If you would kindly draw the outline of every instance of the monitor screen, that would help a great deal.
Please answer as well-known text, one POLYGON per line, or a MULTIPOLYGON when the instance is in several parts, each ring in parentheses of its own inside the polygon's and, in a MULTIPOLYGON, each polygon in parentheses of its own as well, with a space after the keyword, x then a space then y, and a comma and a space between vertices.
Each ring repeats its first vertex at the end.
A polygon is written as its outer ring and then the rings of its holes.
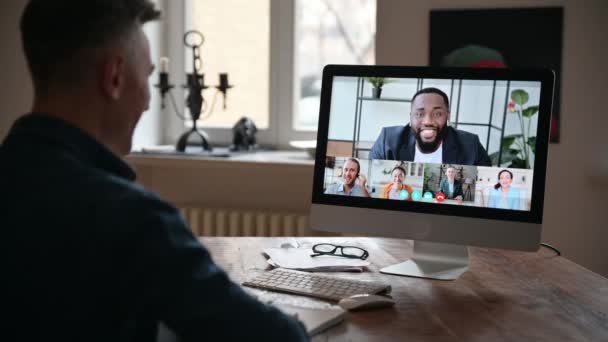
POLYGON ((493 219, 541 223, 544 192, 545 171, 553 82, 552 72, 547 70, 474 69, 448 68, 361 66, 342 66, 330 65, 324 71, 321 108, 317 147, 313 203, 493 219))

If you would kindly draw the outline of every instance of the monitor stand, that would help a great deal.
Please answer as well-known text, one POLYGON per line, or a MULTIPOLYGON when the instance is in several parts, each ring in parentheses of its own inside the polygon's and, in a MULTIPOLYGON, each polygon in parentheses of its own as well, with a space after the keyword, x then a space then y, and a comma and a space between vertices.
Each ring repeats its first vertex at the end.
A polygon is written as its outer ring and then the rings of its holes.
POLYGON ((402 263, 389 266, 380 270, 381 273, 444 280, 455 280, 462 274, 468 270, 469 260, 467 247, 462 245, 458 245, 417 241, 413 241, 413 254, 412 258, 402 263))

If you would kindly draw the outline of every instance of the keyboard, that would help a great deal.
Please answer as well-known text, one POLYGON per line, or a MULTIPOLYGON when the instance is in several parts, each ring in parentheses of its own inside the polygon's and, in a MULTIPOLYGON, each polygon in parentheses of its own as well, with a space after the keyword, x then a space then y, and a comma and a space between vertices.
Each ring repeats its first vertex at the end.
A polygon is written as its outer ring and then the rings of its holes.
POLYGON ((313 274, 306 272, 277 268, 263 273, 262 273, 242 283, 244 286, 308 296, 335 301, 358 294, 367 294, 388 293, 391 289, 390 285, 383 283, 374 281, 354 280, 325 275, 313 274))

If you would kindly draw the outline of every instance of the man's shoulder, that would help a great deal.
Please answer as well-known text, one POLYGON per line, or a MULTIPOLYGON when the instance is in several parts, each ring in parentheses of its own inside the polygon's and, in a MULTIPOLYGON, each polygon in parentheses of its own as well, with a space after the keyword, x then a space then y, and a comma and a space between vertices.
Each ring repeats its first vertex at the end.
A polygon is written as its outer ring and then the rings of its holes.
POLYGON ((342 188, 343 184, 341 183, 336 183, 329 186, 326 192, 326 194, 336 194, 340 192, 343 192, 342 188))
MULTIPOLYGON (((485 149, 480 140, 478 135, 473 133, 448 127, 448 132, 445 139, 447 150, 448 159, 457 159, 459 164, 483 166, 491 166, 491 161, 485 149)), ((446 156, 444 153, 444 159, 446 156)))
POLYGON ((94 168, 85 167, 79 170, 72 170, 74 180, 72 184, 65 186, 66 190, 70 192, 71 196, 62 196, 62 202, 71 203, 85 212, 89 212, 89 208, 95 208, 96 226, 103 227, 113 227, 117 229, 139 229, 149 221, 169 218, 174 221, 179 215, 179 210, 160 198, 160 196, 129 179, 94 168))
POLYGON ((96 186, 100 187, 104 187, 103 193, 105 193, 104 198, 115 198, 112 202, 118 204, 116 209, 127 208, 131 210, 138 209, 145 211, 150 210, 160 210, 177 212, 178 210, 165 201, 157 194, 132 181, 112 175, 109 175, 104 179, 99 180, 96 186))
POLYGON ((389 136, 397 135, 399 136, 404 133, 404 132, 409 126, 405 125, 407 126, 391 126, 383 127, 383 129, 386 135, 391 135, 389 136))
POLYGON ((383 127, 380 135, 382 139, 382 143, 395 148, 399 145, 405 141, 408 141, 408 135, 410 131, 410 125, 404 126, 389 126, 383 127))
POLYGON ((91 203, 100 207, 103 211, 96 226, 106 231, 110 227, 111 231, 117 232, 121 238, 131 242, 131 238, 137 239, 143 234, 149 238, 153 236, 160 238, 170 232, 187 230, 187 225, 178 209, 164 200, 157 194, 146 189, 136 183, 116 177, 111 176, 100 183, 105 185, 106 189, 98 192, 100 196, 95 196, 91 203))
POLYGON ((356 192, 362 192, 362 186, 360 184, 356 183, 354 184, 353 185, 352 192, 358 191, 356 192))

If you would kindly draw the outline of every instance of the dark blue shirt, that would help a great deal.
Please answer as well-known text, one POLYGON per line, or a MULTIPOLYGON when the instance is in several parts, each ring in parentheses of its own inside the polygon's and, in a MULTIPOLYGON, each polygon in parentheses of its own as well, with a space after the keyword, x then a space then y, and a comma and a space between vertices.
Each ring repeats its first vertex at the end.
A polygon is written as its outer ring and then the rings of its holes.
POLYGON ((111 341, 155 341, 158 323, 163 322, 185 341, 246 339, 264 341, 296 341, 309 339, 300 323, 251 297, 229 279, 224 271, 214 264, 208 252, 191 233, 176 209, 133 182, 135 175, 129 166, 86 133, 57 119, 37 114, 30 114, 17 120, 0 149, 1 280, 2 339, 12 340, 111 341))

